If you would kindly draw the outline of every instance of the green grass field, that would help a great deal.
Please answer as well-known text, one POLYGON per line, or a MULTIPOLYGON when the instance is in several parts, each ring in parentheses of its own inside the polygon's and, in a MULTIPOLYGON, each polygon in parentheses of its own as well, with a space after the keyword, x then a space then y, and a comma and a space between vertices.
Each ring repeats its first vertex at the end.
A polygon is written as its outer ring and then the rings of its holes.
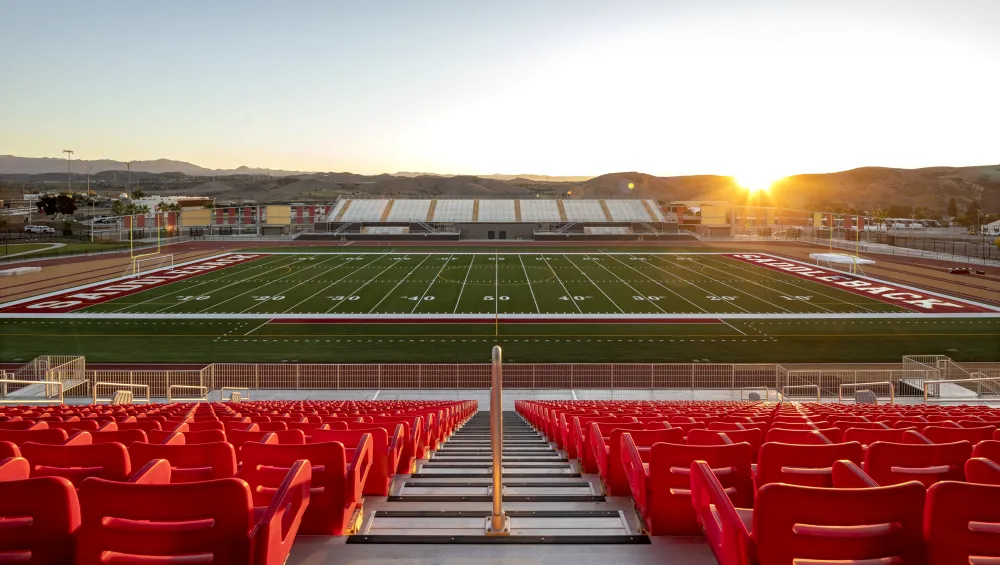
POLYGON ((80 354, 95 362, 226 362, 456 362, 487 361, 492 344, 502 344, 509 362, 894 362, 908 354, 942 353, 964 361, 994 361, 1000 358, 1000 318, 924 318, 891 303, 716 254, 626 252, 614 254, 553 249, 535 253, 491 253, 348 250, 322 252, 276 253, 83 308, 59 318, 8 317, 0 321, 0 361, 26 360, 42 354, 80 354), (909 313, 900 319, 863 317, 909 313))
POLYGON ((152 314, 194 313, 203 314, 384 314, 407 315, 464 314, 538 314, 587 315, 673 314, 852 313, 906 312, 902 307, 713 254, 565 253, 289 253, 269 255, 257 260, 88 307, 82 312, 152 314))

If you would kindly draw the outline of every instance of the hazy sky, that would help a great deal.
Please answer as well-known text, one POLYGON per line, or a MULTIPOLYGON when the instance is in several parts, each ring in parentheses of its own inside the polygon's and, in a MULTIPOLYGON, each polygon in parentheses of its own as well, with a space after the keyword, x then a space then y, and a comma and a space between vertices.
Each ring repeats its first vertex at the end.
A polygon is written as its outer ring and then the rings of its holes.
POLYGON ((634 170, 663 175, 707 173, 760 177, 878 165, 906 167, 1000 163, 1000 0, 854 0, 454 1, 302 1, 0 0, 0 154, 60 157, 62 148, 75 149, 77 158, 147 159, 168 157, 219 169, 240 166, 370 173, 408 171, 585 175, 634 170))

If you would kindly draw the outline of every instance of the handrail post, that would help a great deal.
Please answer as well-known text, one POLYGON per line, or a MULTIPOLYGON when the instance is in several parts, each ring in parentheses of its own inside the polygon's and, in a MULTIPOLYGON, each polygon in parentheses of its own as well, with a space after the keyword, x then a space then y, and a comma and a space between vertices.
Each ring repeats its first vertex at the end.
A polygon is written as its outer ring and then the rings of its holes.
POLYGON ((502 482, 503 418, 502 395, 502 354, 500 346, 494 346, 492 353, 492 383, 490 409, 492 456, 493 461, 492 478, 492 511, 486 525, 486 535, 510 535, 510 523, 509 518, 504 512, 502 506, 503 489, 502 482))

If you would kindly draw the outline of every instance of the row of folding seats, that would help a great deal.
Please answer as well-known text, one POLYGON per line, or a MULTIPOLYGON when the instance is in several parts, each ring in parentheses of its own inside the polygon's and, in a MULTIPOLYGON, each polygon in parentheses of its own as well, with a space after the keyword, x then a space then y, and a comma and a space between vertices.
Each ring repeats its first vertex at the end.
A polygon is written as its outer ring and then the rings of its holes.
POLYGON ((392 403, 270 403, 208 404, 129 407, 115 410, 6 408, 0 417, 0 469, 0 562, 55 563, 134 563, 145 562, 226 563, 283 563, 297 532, 315 535, 343 535, 358 523, 363 493, 386 495, 394 473, 409 472, 414 456, 445 438, 476 412, 476 402, 392 403))
MULTIPOLYGON (((715 487, 735 510, 729 513, 749 531, 749 517, 779 521, 773 501, 783 500, 774 487, 825 491, 847 486, 854 488, 892 488, 903 483, 922 492, 950 482, 972 487, 982 499, 978 507, 1000 506, 1000 435, 994 425, 998 412, 984 409, 923 411, 920 416, 901 410, 890 411, 901 420, 917 420, 917 425, 891 427, 873 410, 866 417, 835 410, 818 411, 797 405, 730 403, 582 403, 519 401, 515 406, 525 419, 566 450, 573 449, 585 473, 597 471, 608 495, 631 495, 648 531, 655 535, 714 533, 713 547, 721 563, 789 563, 793 560, 757 559, 752 552, 729 555, 722 546, 733 548, 734 521, 720 534, 719 518, 714 507, 699 514, 694 491, 694 470, 711 475, 715 487)), ((851 549, 843 552, 829 551, 830 545, 791 544, 795 549, 785 553, 799 559, 854 559, 851 549)), ((1000 528, 987 527, 994 552, 965 554, 1000 558, 1000 528)), ((996 513, 985 513, 984 520, 1000 521, 996 513)), ((826 516, 813 523, 836 522, 836 517, 826 516)), ((972 544, 959 551, 977 552, 980 545, 972 544)), ((918 524, 925 518, 920 513, 910 520, 918 524)), ((813 511, 825 512, 825 506, 816 506, 813 511)), ((825 530, 819 528, 811 535, 821 535, 825 530)), ((851 512, 864 516, 864 509, 851 512)), ((794 534, 778 528, 785 536, 794 534)))

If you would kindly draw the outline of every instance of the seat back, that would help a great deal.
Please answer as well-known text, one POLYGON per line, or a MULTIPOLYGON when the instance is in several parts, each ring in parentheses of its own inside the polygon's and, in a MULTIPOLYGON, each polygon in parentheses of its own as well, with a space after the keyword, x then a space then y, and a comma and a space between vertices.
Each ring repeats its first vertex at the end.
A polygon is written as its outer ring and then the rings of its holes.
POLYGON ((148 437, 144 431, 135 429, 129 430, 103 431, 90 432, 93 444, 119 443, 127 447, 136 442, 148 443, 148 437))
POLYGON ((763 442, 764 435, 761 429, 754 428, 747 429, 717 430, 691 430, 688 434, 687 439, 688 445, 724 445, 726 443, 719 434, 723 434, 732 443, 738 443, 742 442, 749 443, 752 449, 752 460, 756 462, 758 451, 763 442))
POLYGON ((51 445, 28 442, 21 447, 22 454, 30 463, 32 477, 57 476, 69 480, 75 487, 79 487, 83 480, 88 477, 99 477, 116 481, 126 480, 131 473, 129 454, 123 445, 116 443, 81 445, 51 445))
POLYGON ((856 441, 866 448, 872 443, 879 441, 899 443, 903 443, 903 436, 906 430, 902 429, 852 428, 847 429, 844 434, 844 441, 856 441))
MULTIPOLYGON (((374 427, 361 430, 315 430, 311 436, 311 443, 316 443, 339 442, 346 446, 351 446, 358 445, 365 434, 370 434, 372 439, 372 444, 373 456, 377 462, 380 457, 385 458, 388 453, 388 433, 384 428, 374 427)), ((373 424, 365 424, 369 427, 373 424)))
POLYGON ((690 480, 690 468, 693 461, 705 461, 712 469, 735 505, 739 507, 753 507, 754 491, 751 471, 752 449, 748 443, 709 446, 657 443, 651 447, 649 466, 649 488, 650 494, 648 524, 650 531, 655 535, 671 535, 696 534, 701 532, 691 503, 690 480))
POLYGON ((62 444, 68 439, 68 435, 65 430, 46 428, 48 429, 16 430, 0 430, 0 442, 9 442, 19 446, 27 442, 41 443, 46 444, 62 444))
MULTIPOLYGON (((1000 441, 996 440, 989 440, 980 442, 974 446, 972 457, 978 457, 990 459, 999 464, 1000 464, 1000 441)), ((0 452, 0 457, 3 457, 1 450, 0 452)))
POLYGON ((865 472, 879 484, 885 486, 915 480, 920 482, 926 487, 943 480, 965 481, 964 467, 966 462, 972 455, 972 445, 966 441, 944 444, 904 444, 884 442, 876 442, 870 445, 865 456, 865 472))
POLYGON ((0 563, 37 563, 41 564, 72 563, 75 541, 74 536, 80 525, 80 507, 76 490, 68 480, 58 477, 38 477, 0 483, 0 563))
POLYGON ((171 483, 187 483, 234 477, 237 469, 235 451, 229 443, 217 442, 204 444, 186 445, 172 445, 141 443, 134 443, 129 449, 133 469, 139 469, 154 459, 166 459, 171 465, 171 483))
POLYGON ((994 485, 1000 485, 1000 465, 992 459, 973 457, 966 462, 965 467, 966 480, 971 483, 976 483, 994 485))
POLYGON ((6 441, 0 441, 0 459, 3 459, 13 457, 20 457, 20 452, 18 447, 14 443, 6 441))
POLYGON ((981 441, 991 440, 994 433, 997 429, 995 426, 987 426, 968 428, 957 428, 938 426, 928 426, 923 429, 922 434, 936 444, 945 443, 951 443, 961 441, 968 441, 974 445, 981 441))
POLYGON ((777 427, 773 427, 768 430, 765 441, 792 444, 812 445, 826 443, 823 439, 817 436, 821 434, 831 443, 839 443, 842 438, 842 433, 840 429, 835 427, 819 429, 788 429, 777 427))
POLYGON ((994 563, 1000 556, 1000 486, 946 481, 942 481, 931 486, 927 491, 924 525, 924 532, 928 562, 932 564, 947 564, 994 563), (989 560, 981 558, 994 558, 989 560))
POLYGON ((793 485, 829 488, 833 486, 832 477, 832 467, 834 462, 840 460, 848 460, 860 465, 862 458, 861 444, 854 442, 820 445, 802 445, 766 442, 760 448, 758 457, 756 483, 758 488, 771 483, 787 483, 793 485))
POLYGON ((61 429, 71 433, 74 431, 95 431, 100 427, 96 420, 78 420, 65 422, 47 422, 49 429, 61 429))
POLYGON ((147 419, 143 419, 132 422, 117 422, 117 426, 119 430, 141 430, 147 432, 154 430, 159 431, 162 429, 161 423, 155 420, 147 419))
POLYGON ((190 431, 184 432, 185 440, 185 444, 195 444, 219 442, 226 442, 226 433, 221 430, 212 428, 199 431, 190 431))
POLYGON ((923 563, 922 521, 925 490, 919 483, 910 482, 894 486, 858 489, 840 489, 807 487, 784 484, 768 484, 759 489, 753 516, 752 536, 756 543, 758 563, 786 564, 823 561, 846 562, 850 560, 868 560, 872 563, 923 563))
POLYGON ((251 563, 251 530, 254 525, 254 512, 250 489, 244 481, 232 478, 180 484, 138 484, 91 479, 81 485, 79 495, 83 511, 76 552, 76 564, 93 565, 118 562, 128 563, 165 562, 171 556, 177 563, 251 563))

